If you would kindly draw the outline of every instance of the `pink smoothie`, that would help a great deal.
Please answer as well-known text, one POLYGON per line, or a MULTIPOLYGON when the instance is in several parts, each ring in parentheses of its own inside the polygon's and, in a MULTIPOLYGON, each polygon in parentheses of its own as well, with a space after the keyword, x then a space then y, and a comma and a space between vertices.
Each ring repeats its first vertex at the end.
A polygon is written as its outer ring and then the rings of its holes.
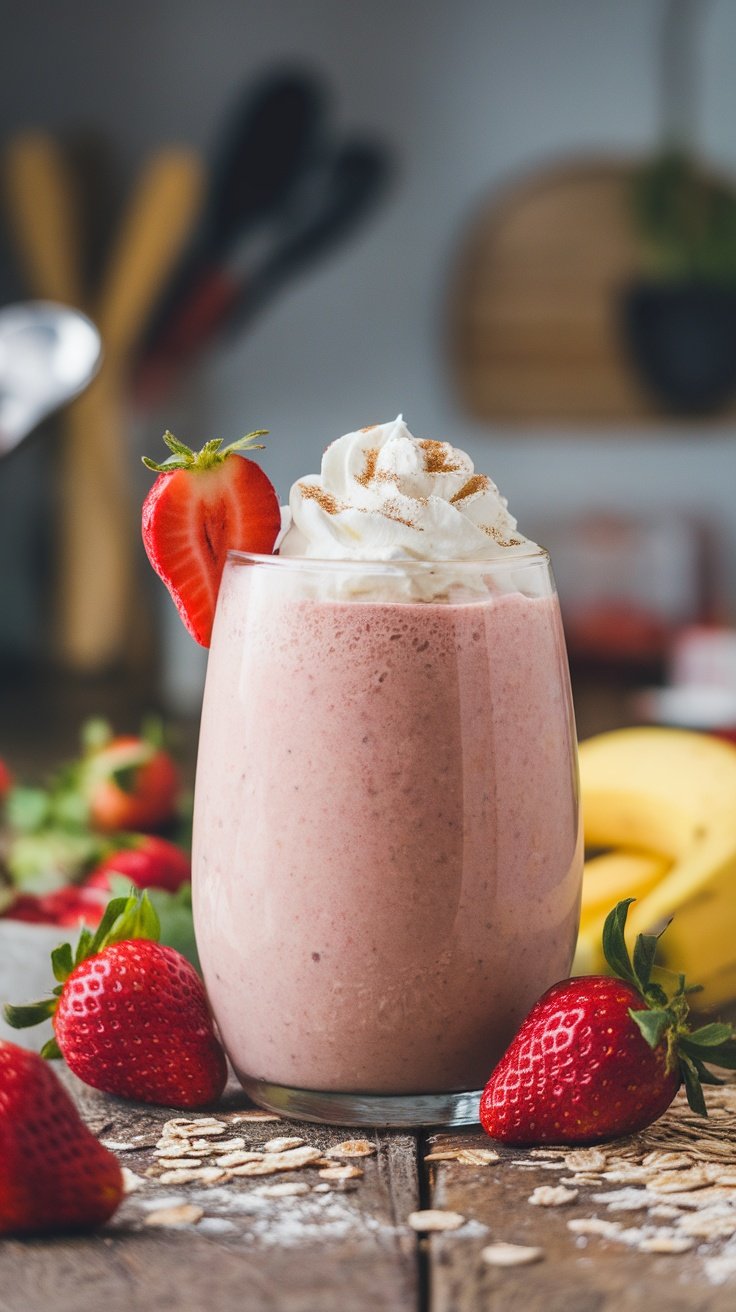
POLYGON ((280 568, 230 562, 224 574, 208 670, 197 774, 194 863, 195 924, 207 990, 230 1057, 241 1076, 309 1090, 396 1094, 461 1091, 480 1088, 532 1002, 569 969, 576 935, 582 862, 572 719, 563 640, 556 600, 512 593, 454 604, 323 600, 288 595, 254 576, 280 568))

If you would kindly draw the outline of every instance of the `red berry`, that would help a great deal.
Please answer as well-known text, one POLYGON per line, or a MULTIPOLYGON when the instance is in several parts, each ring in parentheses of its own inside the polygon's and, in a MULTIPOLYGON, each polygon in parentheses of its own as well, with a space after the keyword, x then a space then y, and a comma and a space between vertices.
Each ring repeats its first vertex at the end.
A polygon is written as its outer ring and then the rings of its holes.
POLYGON ((86 765, 85 776, 91 823, 98 830, 107 833, 123 830, 146 831, 161 828, 175 817, 179 787, 179 776, 175 763, 168 753, 135 736, 122 736, 114 739, 93 753, 86 765))
POLYGON ((117 1096, 183 1108, 197 1108, 216 1100, 223 1091, 227 1073, 225 1056, 215 1034, 202 981, 192 965, 176 950, 142 938, 113 944, 75 967, 64 984, 54 1019, 56 1039, 70 1070, 88 1085, 117 1096))
POLYGON ((680 1083, 679 1066, 666 1070, 666 1047, 651 1048, 628 1012, 644 1008, 644 999, 627 983, 606 977, 588 977, 561 982, 547 991, 533 1008, 488 1081, 481 1100, 480 1120, 490 1137, 514 1144, 563 1143, 590 1143, 639 1131, 661 1116, 673 1100, 680 1083))
POLYGON ((553 986, 537 1002, 491 1075, 481 1098, 480 1121, 490 1137, 514 1144, 588 1144, 641 1131, 665 1113, 683 1080, 690 1106, 697 1114, 708 1115, 700 1082, 720 1083, 707 1068, 707 1061, 736 1070, 736 1039, 732 1025, 712 1022, 694 1031, 688 1026, 688 992, 683 975, 669 974, 675 985, 668 994, 654 973, 658 936, 639 934, 631 960, 625 936, 629 899, 618 904, 607 917, 603 933, 603 951, 614 977, 597 976, 569 979, 553 986))
POLYGON ((50 1067, 40 1056, 0 1039, 0 1234, 18 1236, 92 1229, 104 1223, 113 1214, 123 1197, 122 1172, 116 1157, 98 1142, 81 1120, 74 1105, 50 1067))
POLYGON ((33 923, 50 924, 66 927, 77 927, 82 923, 94 928, 99 924, 105 910, 106 900, 103 892, 81 886, 68 886, 46 894, 39 895, 27 894, 19 895, 4 913, 5 918, 33 923))
POLYGON ((12 786, 13 782, 13 777, 8 767, 4 761, 0 758, 0 801, 4 798, 12 786))
POLYGON ((191 864, 187 855, 178 847, 169 841, 153 835, 140 836, 135 846, 122 849, 106 857, 85 881, 84 888, 97 888, 109 892, 111 888, 111 876, 115 874, 121 875, 139 889, 156 888, 174 892, 191 879, 191 864))
POLYGON ((281 525, 280 505, 272 484, 260 467, 237 452, 251 447, 255 433, 223 450, 219 441, 206 444, 197 455, 168 433, 164 438, 173 455, 164 467, 147 460, 146 465, 160 473, 145 500, 142 513, 143 542, 151 564, 166 585, 190 634, 203 646, 209 646, 218 588, 228 549, 260 553, 271 553, 281 525))

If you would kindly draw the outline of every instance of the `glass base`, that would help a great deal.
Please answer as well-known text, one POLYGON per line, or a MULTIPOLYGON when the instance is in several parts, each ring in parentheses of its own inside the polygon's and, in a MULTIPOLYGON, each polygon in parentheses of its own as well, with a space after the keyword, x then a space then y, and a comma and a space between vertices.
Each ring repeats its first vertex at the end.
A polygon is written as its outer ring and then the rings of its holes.
POLYGON ((387 1128, 414 1128, 434 1126, 471 1126, 479 1124, 479 1109, 481 1090, 446 1094, 388 1095, 312 1091, 287 1087, 239 1076, 240 1082, 252 1100, 265 1109, 286 1117, 337 1126, 387 1128))

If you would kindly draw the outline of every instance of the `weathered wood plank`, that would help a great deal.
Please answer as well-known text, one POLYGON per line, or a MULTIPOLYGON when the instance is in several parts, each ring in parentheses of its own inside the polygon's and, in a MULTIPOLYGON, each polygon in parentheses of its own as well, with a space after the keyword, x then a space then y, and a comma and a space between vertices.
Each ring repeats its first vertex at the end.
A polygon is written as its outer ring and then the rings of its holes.
MULTIPOLYGON (((454 1161, 429 1163, 428 1206, 460 1212, 468 1223, 456 1231, 434 1234, 423 1241, 429 1258, 430 1312, 506 1312, 513 1307, 529 1312, 691 1312, 732 1312, 736 1302, 736 1170, 736 1098, 726 1090, 707 1095, 721 1101, 708 1123, 690 1116, 681 1099, 669 1115, 643 1135, 606 1148, 612 1158, 620 1152, 629 1160, 611 1163, 612 1181, 600 1173, 574 1182, 575 1168, 562 1159, 546 1161, 522 1150, 505 1150, 478 1131, 433 1136, 423 1153, 456 1148, 493 1147, 501 1153, 499 1162, 478 1168, 454 1161), (662 1180, 651 1185, 636 1176, 646 1169, 637 1164, 651 1151, 685 1154, 685 1173, 710 1168, 713 1183, 687 1191, 655 1193, 662 1180), (508 1268, 487 1265, 481 1255, 484 1248, 497 1241, 542 1248, 544 1257, 535 1264, 508 1268), (691 1249, 680 1253, 646 1252, 639 1247, 641 1242, 667 1243, 667 1237, 688 1235, 692 1223, 714 1227, 713 1233, 690 1236, 691 1249), (579 1196, 562 1206, 532 1206, 528 1200, 536 1187, 562 1185, 579 1196), (567 1224, 573 1219, 597 1219, 624 1237, 574 1233, 567 1224), (720 1176, 733 1185, 718 1185, 714 1177, 720 1176)), ((666 1164, 656 1169, 661 1178, 666 1164)))
MULTIPOLYGON (((0 1248, 0 1312, 125 1312, 142 1307, 187 1312, 340 1312, 384 1309, 388 1312, 415 1312, 417 1304, 416 1238, 405 1219, 417 1203, 416 1145, 412 1136, 384 1133, 364 1136, 376 1143, 377 1155, 357 1160, 365 1176, 322 1192, 270 1199, 258 1195, 258 1187, 286 1180, 322 1184, 315 1168, 275 1176, 233 1179, 219 1184, 164 1185, 143 1173, 157 1160, 152 1151, 164 1122, 176 1113, 124 1103, 95 1094, 67 1077, 88 1123, 104 1140, 136 1145, 133 1151, 119 1151, 120 1161, 143 1180, 109 1224, 96 1236, 7 1242, 0 1248), (155 1207, 189 1201, 204 1210, 201 1221, 181 1228, 152 1228, 146 1221, 155 1207)), ((278 1135, 299 1136, 324 1151, 351 1136, 348 1132, 292 1122, 237 1122, 237 1114, 250 1106, 243 1093, 233 1087, 213 1113, 228 1123, 227 1138, 243 1135, 254 1149, 278 1135)))

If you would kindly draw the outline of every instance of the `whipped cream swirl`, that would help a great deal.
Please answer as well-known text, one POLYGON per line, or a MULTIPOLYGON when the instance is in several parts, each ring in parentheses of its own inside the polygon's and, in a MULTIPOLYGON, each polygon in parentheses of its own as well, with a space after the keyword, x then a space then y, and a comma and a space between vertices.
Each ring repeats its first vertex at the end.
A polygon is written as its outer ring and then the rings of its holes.
POLYGON ((305 476, 293 485, 290 496, 291 523, 280 544, 280 555, 329 559, 376 561, 412 560, 433 561, 489 560, 539 551, 539 547, 517 531, 517 525, 495 483, 485 474, 476 474, 470 456, 446 442, 415 439, 400 416, 392 422, 373 425, 335 440, 324 453, 320 475, 305 476))

